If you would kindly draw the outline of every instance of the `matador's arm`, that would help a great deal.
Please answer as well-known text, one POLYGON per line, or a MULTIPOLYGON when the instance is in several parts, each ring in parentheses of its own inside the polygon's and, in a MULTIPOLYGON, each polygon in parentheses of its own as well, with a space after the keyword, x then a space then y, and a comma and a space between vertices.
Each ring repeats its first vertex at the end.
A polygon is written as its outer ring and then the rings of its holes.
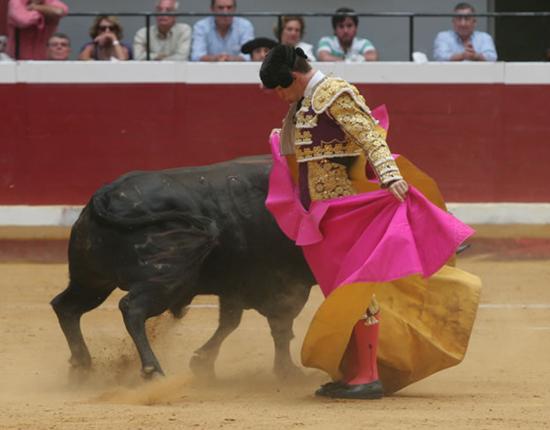
POLYGON ((393 182, 403 179, 379 127, 370 114, 360 95, 355 93, 353 98, 349 92, 344 92, 337 97, 327 110, 329 114, 352 139, 354 142, 364 150, 370 164, 383 187, 387 187, 393 182))

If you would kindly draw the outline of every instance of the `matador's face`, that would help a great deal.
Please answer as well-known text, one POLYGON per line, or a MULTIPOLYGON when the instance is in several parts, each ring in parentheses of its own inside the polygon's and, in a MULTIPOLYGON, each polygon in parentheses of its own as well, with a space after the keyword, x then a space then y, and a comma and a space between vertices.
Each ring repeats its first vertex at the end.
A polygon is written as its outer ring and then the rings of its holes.
POLYGON ((275 92, 279 98, 290 104, 299 101, 303 96, 304 91, 297 79, 294 79, 292 83, 289 87, 285 88, 279 86, 275 88, 275 92))

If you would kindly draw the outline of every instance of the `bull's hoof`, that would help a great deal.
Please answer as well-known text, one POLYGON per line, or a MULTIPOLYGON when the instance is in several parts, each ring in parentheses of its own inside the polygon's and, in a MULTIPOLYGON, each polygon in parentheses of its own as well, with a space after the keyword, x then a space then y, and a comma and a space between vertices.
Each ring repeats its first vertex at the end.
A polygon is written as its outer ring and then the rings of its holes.
POLYGON ((81 370, 85 371, 90 369, 91 367, 91 358, 90 356, 86 356, 80 357, 71 356, 69 360, 68 360, 71 367, 71 369, 77 370, 81 370))
POLYGON ((190 368, 195 376, 202 379, 215 379, 215 374, 214 363, 210 360, 206 358, 201 354, 195 353, 191 358, 189 364, 190 368))
POLYGON ((154 366, 150 365, 148 366, 144 366, 141 371, 141 373, 142 377, 146 380, 150 380, 165 376, 162 370, 159 369, 154 366))
POLYGON ((295 365, 291 363, 292 364, 287 364, 283 366, 274 366, 274 372, 277 377, 282 380, 288 380, 296 378, 304 377, 304 374, 300 368, 295 365))
POLYGON ((72 360, 69 360, 70 364, 68 375, 68 379, 70 384, 78 385, 84 383, 89 380, 92 373, 91 363, 86 365, 83 365, 72 360))

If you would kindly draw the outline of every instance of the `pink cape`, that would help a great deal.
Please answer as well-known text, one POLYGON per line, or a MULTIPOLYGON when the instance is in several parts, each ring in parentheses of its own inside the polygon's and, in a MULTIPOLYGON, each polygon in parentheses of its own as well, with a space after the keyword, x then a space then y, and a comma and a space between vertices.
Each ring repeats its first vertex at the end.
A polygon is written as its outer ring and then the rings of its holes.
POLYGON ((405 202, 400 202, 385 189, 351 196, 312 202, 308 212, 300 202, 298 189, 293 182, 286 159, 280 154, 278 133, 273 133, 270 139, 273 161, 266 205, 285 234, 302 248, 306 259, 325 296, 341 285, 362 282, 385 282, 416 274, 427 277, 438 271, 454 254, 458 246, 474 232, 471 228, 430 202, 417 190, 411 186, 405 202))

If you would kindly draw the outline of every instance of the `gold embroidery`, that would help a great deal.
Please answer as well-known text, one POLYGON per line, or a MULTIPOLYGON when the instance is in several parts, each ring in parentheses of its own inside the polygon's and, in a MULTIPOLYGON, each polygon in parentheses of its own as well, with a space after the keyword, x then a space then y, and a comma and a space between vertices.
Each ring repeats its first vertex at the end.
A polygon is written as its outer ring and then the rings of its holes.
POLYGON ((312 142, 312 132, 306 129, 296 129, 295 136, 295 145, 300 145, 311 144, 312 142))
POLYGON ((312 106, 315 113, 320 114, 326 110, 343 94, 348 94, 362 110, 368 114, 370 114, 370 110, 366 104, 365 100, 356 87, 339 78, 328 78, 317 87, 312 98, 312 106))
POLYGON ((299 111, 296 115, 296 128, 300 129, 303 128, 313 128, 317 126, 318 122, 318 116, 314 114, 312 115, 308 115, 304 112, 299 111))
POLYGON ((359 107, 356 102, 347 92, 340 95, 330 107, 328 112, 357 146, 364 150, 370 163, 382 184, 386 184, 397 179, 402 179, 398 168, 393 158, 379 126, 377 126, 373 118, 359 107))
POLYGON ((340 156, 354 156, 359 154, 362 152, 360 148, 354 145, 348 144, 347 142, 332 144, 323 141, 321 145, 311 146, 296 146, 295 150, 298 162, 302 162, 316 159, 329 158, 340 156))
POLYGON ((316 114, 308 114, 311 108, 311 97, 305 97, 302 102, 300 109, 296 112, 295 123, 296 128, 313 128, 317 126, 318 122, 318 118, 316 114))
POLYGON ((321 200, 351 195, 356 194, 347 173, 346 167, 337 163, 333 163, 326 159, 314 161, 308 162, 308 185, 310 196, 312 200, 321 200))

